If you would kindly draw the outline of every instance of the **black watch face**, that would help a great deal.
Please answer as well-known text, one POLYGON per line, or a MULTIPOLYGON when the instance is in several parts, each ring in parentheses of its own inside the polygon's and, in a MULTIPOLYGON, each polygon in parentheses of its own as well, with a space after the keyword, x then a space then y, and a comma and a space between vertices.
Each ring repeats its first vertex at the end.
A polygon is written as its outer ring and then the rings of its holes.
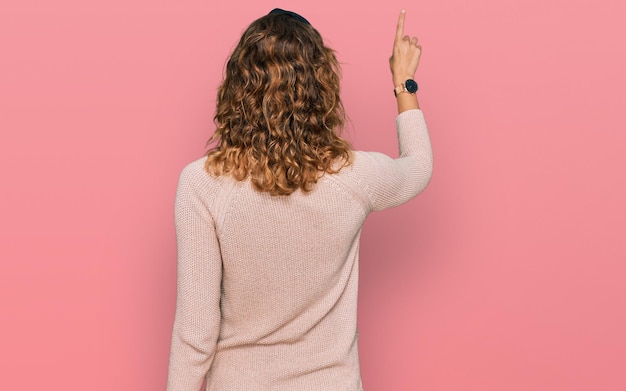
POLYGON ((417 92, 418 88, 418 86, 416 82, 414 80, 410 79, 405 82, 405 85, 406 89, 409 93, 413 93, 417 92))

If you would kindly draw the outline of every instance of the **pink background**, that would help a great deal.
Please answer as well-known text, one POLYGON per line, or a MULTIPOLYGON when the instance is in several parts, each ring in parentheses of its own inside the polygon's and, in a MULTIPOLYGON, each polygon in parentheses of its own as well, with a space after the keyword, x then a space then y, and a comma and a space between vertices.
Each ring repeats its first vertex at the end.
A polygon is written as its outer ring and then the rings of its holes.
POLYGON ((211 132, 216 89, 226 57, 246 25, 277 5, 304 14, 338 52, 344 69, 343 96, 351 121, 349 137, 357 148, 396 154, 394 98, 387 63, 398 10, 408 7, 407 32, 419 36, 425 49, 418 75, 419 97, 430 127, 436 160, 434 177, 427 191, 407 205, 371 216, 363 232, 360 316, 362 374, 366 390, 626 390, 626 335, 626 240, 626 99, 625 2, 621 0, 451 0, 410 3, 390 0, 374 4, 321 0, 310 2, 228 1, 216 6, 210 1, 7 1, 0 8, 0 170, 2 185, 0 208, 0 368, 3 390, 164 390, 175 296, 175 244, 172 209, 178 173, 185 163, 200 156, 211 132))

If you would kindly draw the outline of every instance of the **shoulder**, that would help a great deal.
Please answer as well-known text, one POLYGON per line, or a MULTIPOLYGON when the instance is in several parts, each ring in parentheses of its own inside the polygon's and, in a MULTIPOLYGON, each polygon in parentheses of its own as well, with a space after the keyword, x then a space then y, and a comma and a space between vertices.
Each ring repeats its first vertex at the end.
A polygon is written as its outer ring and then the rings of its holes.
POLYGON ((205 181, 208 179, 209 175, 205 168, 206 155, 203 157, 189 163, 183 168, 181 172, 179 177, 179 181, 182 182, 195 183, 205 181))
POLYGON ((222 177, 218 177, 209 173, 205 168, 206 156, 205 156, 189 163, 181 170, 178 183, 178 192, 189 192, 199 194, 206 196, 218 190, 221 182, 226 178, 222 177))
POLYGON ((369 212, 371 209, 371 201, 369 195, 370 189, 378 176, 386 171, 384 167, 394 160, 383 153, 371 151, 352 150, 353 158, 351 164, 342 168, 339 173, 329 176, 340 183, 342 187, 354 195, 366 208, 369 212))

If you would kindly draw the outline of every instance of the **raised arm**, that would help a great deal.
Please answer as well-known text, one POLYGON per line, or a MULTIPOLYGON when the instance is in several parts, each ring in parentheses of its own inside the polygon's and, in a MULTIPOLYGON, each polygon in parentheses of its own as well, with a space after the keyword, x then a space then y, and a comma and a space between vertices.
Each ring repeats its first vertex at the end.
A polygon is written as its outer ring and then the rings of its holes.
POLYGON ((393 46, 392 56, 389 60, 392 77, 395 87, 398 110, 396 124, 400 154, 399 158, 393 159, 381 153, 369 153, 363 157, 369 160, 372 168, 364 173, 366 186, 371 204, 373 210, 380 210, 399 205, 414 197, 426 188, 432 175, 433 159, 429 135, 422 111, 420 110, 415 91, 405 91, 402 87, 408 80, 412 80, 418 67, 422 49, 416 37, 411 38, 403 33, 406 13, 403 9, 398 18, 393 46))

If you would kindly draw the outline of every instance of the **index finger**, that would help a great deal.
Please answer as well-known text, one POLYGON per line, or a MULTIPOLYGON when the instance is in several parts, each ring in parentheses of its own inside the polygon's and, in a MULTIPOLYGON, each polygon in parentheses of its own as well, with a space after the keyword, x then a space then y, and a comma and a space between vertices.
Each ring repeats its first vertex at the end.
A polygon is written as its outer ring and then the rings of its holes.
POLYGON ((400 14, 398 18, 397 25, 396 34, 396 38, 395 36, 396 41, 400 41, 403 37, 404 32, 404 23, 406 12, 407 11, 403 9, 400 14))

